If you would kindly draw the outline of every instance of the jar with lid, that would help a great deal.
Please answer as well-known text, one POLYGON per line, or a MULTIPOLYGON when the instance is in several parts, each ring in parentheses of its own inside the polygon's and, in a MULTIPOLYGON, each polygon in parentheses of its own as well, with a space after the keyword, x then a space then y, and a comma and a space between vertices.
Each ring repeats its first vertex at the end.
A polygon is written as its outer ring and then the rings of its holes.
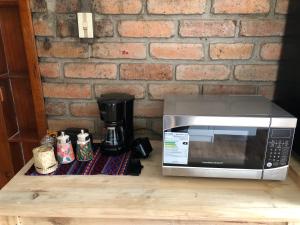
POLYGON ((69 135, 65 135, 65 133, 61 131, 61 135, 57 137, 57 158, 60 164, 67 164, 72 162, 75 158, 73 148, 70 139, 69 135))
POLYGON ((77 141, 76 152, 76 156, 78 161, 89 161, 93 159, 93 152, 91 144, 91 141, 89 137, 89 133, 85 133, 84 130, 81 130, 81 134, 80 132, 77 136, 78 140, 77 141))
POLYGON ((48 134, 46 135, 41 139, 40 144, 43 145, 49 145, 53 147, 55 147, 56 141, 56 139, 48 134))
POLYGON ((52 173, 57 169, 58 165, 58 164, 55 158, 54 149, 50 144, 46 144, 35 148, 34 147, 33 152, 34 166, 36 170, 39 174, 47 174, 52 173))

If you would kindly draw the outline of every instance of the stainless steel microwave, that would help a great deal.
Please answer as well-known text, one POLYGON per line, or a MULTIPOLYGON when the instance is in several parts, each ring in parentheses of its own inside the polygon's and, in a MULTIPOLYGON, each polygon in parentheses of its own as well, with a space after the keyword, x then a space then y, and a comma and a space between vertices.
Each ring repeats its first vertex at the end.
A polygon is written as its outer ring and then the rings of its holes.
POLYGON ((287 174, 289 161, 297 119, 293 116, 262 96, 170 96, 165 98, 164 104, 163 127, 163 156, 162 167, 163 175, 180 176, 257 179, 270 180, 284 180, 287 174))

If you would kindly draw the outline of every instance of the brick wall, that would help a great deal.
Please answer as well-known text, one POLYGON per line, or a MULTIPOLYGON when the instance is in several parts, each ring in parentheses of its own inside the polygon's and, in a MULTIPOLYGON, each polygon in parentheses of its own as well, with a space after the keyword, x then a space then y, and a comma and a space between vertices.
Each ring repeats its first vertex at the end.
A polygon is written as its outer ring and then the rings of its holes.
MULTIPOLYGON (((54 129, 62 129, 69 126, 87 127, 93 132, 99 133, 101 124, 95 98, 103 93, 114 92, 125 92, 135 95, 135 128, 148 128, 161 133, 162 99, 167 94, 260 94, 272 99, 278 74, 279 60, 291 60, 294 56, 281 57, 282 43, 283 37, 291 39, 290 48, 293 48, 293 37, 297 35, 296 31, 285 32, 286 17, 289 0, 93 0, 32 0, 32 13, 40 64, 49 128, 54 129), (94 13, 94 40, 80 40, 78 36, 76 11, 90 11, 94 13)), ((297 6, 291 13, 299 13, 298 0, 290 0, 297 6)))

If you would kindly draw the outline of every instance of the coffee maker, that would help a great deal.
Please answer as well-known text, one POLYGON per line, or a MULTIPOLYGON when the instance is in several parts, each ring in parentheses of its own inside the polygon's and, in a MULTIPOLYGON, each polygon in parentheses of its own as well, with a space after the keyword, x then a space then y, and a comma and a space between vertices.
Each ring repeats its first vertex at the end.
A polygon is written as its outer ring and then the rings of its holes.
POLYGON ((117 155, 127 151, 132 144, 134 138, 133 127, 133 112, 134 96, 128 94, 122 93, 113 93, 109 94, 104 94, 100 96, 97 100, 100 112, 100 117, 103 122, 104 120, 104 131, 103 140, 100 147, 102 152, 109 155, 117 155))

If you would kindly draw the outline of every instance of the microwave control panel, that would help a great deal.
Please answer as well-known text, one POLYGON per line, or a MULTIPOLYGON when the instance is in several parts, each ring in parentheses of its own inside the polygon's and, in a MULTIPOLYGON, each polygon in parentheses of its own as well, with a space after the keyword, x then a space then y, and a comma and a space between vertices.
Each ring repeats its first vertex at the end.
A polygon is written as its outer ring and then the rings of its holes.
POLYGON ((267 169, 280 167, 288 165, 290 155, 292 147, 294 133, 294 129, 288 128, 271 128, 269 134, 269 136, 267 146, 266 158, 264 168, 267 169))

